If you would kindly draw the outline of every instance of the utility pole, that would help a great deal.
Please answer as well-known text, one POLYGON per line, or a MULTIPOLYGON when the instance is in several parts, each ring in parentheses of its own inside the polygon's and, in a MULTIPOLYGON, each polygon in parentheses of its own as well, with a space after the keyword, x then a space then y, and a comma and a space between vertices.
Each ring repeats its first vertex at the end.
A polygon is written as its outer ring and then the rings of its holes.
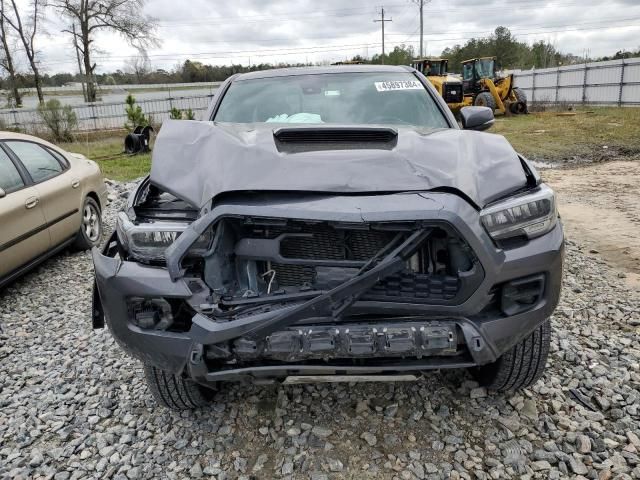
POLYGON ((423 16, 424 0, 419 0, 420 23, 420 40, 419 57, 422 58, 423 56, 423 16))
POLYGON ((379 19, 374 20, 374 23, 380 22, 381 23, 382 37, 382 50, 381 63, 384 64, 385 46, 385 39, 384 28, 385 22, 390 22, 393 20, 391 19, 385 19, 385 14, 384 7, 381 7, 381 18, 379 19))
POLYGON ((424 8, 425 4, 430 2, 430 0, 412 0, 419 6, 420 24, 420 39, 419 56, 421 59, 424 55, 423 40, 423 34, 424 30, 423 25, 424 25, 423 16, 424 8))

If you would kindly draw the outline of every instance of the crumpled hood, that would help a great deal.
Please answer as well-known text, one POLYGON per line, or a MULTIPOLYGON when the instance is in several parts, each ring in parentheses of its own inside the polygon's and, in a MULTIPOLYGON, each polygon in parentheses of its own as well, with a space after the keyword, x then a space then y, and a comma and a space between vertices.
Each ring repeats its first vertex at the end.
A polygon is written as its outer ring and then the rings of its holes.
POLYGON ((461 191, 479 207, 526 185, 526 176, 516 153, 504 137, 498 135, 453 129, 426 131, 400 127, 395 145, 385 148, 360 143, 343 149, 327 149, 325 145, 317 145, 304 149, 279 149, 273 135, 275 124, 233 125, 199 121, 165 120, 155 142, 150 179, 153 184, 197 207, 201 207, 221 193, 237 191, 296 191, 342 193, 359 193, 425 191, 440 188, 451 188, 461 191))

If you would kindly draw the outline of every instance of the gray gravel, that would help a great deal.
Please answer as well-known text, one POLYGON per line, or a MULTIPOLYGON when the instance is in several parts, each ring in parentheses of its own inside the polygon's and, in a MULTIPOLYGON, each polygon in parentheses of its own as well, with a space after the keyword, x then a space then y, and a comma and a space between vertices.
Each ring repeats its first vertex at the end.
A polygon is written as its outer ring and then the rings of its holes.
MULTIPOLYGON (((174 413, 155 406, 147 391, 139 363, 123 355, 107 331, 90 330, 91 261, 88 253, 63 253, 0 293, 0 478, 115 478, 119 479, 168 478, 268 479, 273 478, 348 479, 375 478, 420 479, 585 478, 602 480, 640 478, 640 293, 626 289, 621 278, 594 254, 569 241, 562 303, 553 319, 554 334, 549 365, 544 377, 532 388, 511 397, 493 394, 478 386, 466 372, 431 373, 416 383, 301 386, 259 386, 227 385, 207 410, 191 413, 174 413)), ((110 228, 127 186, 112 185, 112 203, 104 212, 110 228)))

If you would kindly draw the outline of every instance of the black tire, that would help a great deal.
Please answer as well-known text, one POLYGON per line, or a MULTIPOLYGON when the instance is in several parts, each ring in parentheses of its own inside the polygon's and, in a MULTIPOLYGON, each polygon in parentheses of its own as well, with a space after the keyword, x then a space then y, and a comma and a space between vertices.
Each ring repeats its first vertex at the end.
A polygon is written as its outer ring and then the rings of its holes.
POLYGON ((516 97, 516 102, 512 104, 510 109, 512 113, 517 114, 524 114, 528 113, 526 93, 521 89, 516 87, 512 89, 515 99, 516 97))
POLYGON ((527 97, 525 91, 520 88, 516 87, 512 90, 518 102, 520 102, 526 105, 527 101, 527 97))
POLYGON ((476 97, 474 101, 474 106, 485 106, 490 108, 495 111, 496 107, 496 103, 493 97, 490 92, 480 92, 476 97))
POLYGON ((503 392, 514 391, 531 386, 540 378, 545 368, 550 346, 551 330, 550 321, 547 319, 528 336, 517 344, 504 354, 494 363, 480 367, 474 371, 481 384, 494 391, 503 392))
POLYGON ((208 404, 212 396, 213 391, 201 386, 189 379, 176 375, 167 372, 150 365, 145 364, 144 369, 146 381, 149 389, 156 402, 165 407, 174 410, 190 410, 200 408, 208 404))
POLYGON ((86 197, 81 212, 81 225, 74 242, 73 247, 78 250, 87 250, 99 245, 102 239, 103 228, 100 205, 91 197, 86 197))

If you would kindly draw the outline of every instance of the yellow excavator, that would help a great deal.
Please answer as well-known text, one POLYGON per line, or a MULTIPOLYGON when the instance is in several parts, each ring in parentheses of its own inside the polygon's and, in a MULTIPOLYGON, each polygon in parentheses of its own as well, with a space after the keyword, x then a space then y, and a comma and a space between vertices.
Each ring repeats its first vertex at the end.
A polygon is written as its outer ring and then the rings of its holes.
POLYGON ((496 57, 481 57, 462 61, 462 80, 464 91, 464 99, 467 105, 485 106, 499 111, 504 114, 510 113, 515 114, 522 114, 527 113, 527 100, 525 92, 521 89, 513 86, 513 74, 498 78, 496 71, 496 57))
POLYGON ((443 98, 453 113, 457 114, 462 107, 471 103, 465 103, 463 93, 463 82, 458 78, 453 76, 448 73, 448 59, 429 57, 419 58, 412 61, 411 66, 425 75, 430 82, 436 89, 443 98))

